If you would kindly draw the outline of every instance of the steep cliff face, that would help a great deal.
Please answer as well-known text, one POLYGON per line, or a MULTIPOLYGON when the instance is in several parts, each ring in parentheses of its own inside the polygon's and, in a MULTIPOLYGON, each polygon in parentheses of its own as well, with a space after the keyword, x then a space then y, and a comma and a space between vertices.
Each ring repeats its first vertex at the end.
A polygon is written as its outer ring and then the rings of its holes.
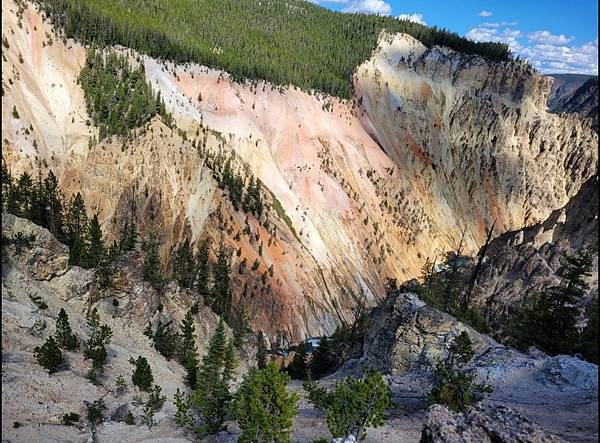
POLYGON ((4 47, 2 126, 3 156, 14 172, 52 168, 68 196, 80 190, 91 211, 99 211, 102 228, 112 236, 133 198, 142 234, 158 230, 163 241, 161 254, 167 267, 174 247, 187 236, 195 246, 203 235, 211 237, 215 246, 221 239, 233 250, 232 273, 237 300, 247 306, 254 316, 254 326, 273 336, 277 330, 285 330, 292 339, 332 332, 343 318, 349 319, 357 295, 365 293, 371 303, 382 296, 384 279, 392 277, 401 281, 418 275, 425 259, 455 247, 464 231, 467 250, 476 252, 492 219, 497 219, 497 233, 542 220, 574 194, 596 166, 597 135, 575 117, 558 117, 544 112, 549 81, 517 63, 490 63, 441 48, 426 49, 408 35, 383 36, 376 52, 356 71, 356 103, 259 82, 242 84, 231 81, 227 74, 196 65, 173 65, 115 47, 145 68, 146 78, 163 98, 179 129, 173 131, 156 118, 125 143, 116 137, 89 144, 99 131, 90 123, 77 77, 85 59, 85 50, 76 41, 59 39, 32 6, 21 9, 11 0, 5 0, 2 14, 4 47), (244 168, 262 179, 271 208, 266 216, 275 230, 266 231, 263 220, 234 209, 225 192, 219 189, 202 153, 195 148, 201 141, 207 151, 234 154, 236 168, 244 168), (258 259, 259 269, 237 272, 244 258, 249 265, 258 259))
MULTIPOLYGON (((478 279, 478 284, 474 293, 478 303, 482 304, 489 299, 499 300, 505 306, 521 301, 528 293, 559 282, 556 273, 561 266, 560 261, 562 254, 571 254, 582 248, 596 244, 598 240, 598 177, 595 176, 587 180, 575 196, 563 207, 553 211, 547 219, 540 223, 518 230, 505 233, 494 239, 487 249, 485 261, 478 279)), ((592 274, 588 280, 590 287, 588 296, 581 301, 585 304, 598 290, 598 258, 594 257, 592 274)))
POLYGON ((597 160, 597 138, 586 124, 574 117, 562 118, 546 113, 546 103, 551 81, 523 63, 489 63, 479 57, 460 54, 445 48, 427 48, 409 36, 383 34, 372 58, 359 67, 355 77, 356 93, 362 112, 362 120, 373 136, 398 166, 398 174, 410 183, 409 201, 426 208, 427 218, 420 220, 419 229, 458 238, 464 229, 467 245, 471 248, 482 242, 485 227, 496 221, 496 233, 544 220, 553 208, 564 205, 594 171, 597 160))

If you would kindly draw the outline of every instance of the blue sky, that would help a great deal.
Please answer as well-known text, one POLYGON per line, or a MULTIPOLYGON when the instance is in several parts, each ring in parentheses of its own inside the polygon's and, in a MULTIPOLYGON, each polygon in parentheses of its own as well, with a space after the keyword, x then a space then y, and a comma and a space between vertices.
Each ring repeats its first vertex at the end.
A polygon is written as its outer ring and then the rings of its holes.
POLYGON ((598 74, 598 2, 594 0, 548 0, 544 1, 516 0, 378 0, 310 0, 333 10, 353 12, 359 11, 401 17, 449 29, 474 40, 483 41, 501 41, 508 44, 513 52, 528 60, 540 71, 546 73, 566 72, 575 73, 598 74))

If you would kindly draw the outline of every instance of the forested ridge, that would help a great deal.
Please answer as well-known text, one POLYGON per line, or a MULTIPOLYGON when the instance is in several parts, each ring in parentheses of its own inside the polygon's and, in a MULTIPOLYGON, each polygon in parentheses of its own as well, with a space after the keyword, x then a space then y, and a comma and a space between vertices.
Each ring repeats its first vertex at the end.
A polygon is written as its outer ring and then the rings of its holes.
POLYGON ((378 36, 382 29, 410 34, 427 46, 442 45, 467 54, 477 54, 496 61, 510 60, 511 56, 507 44, 474 42, 446 30, 383 16, 334 12, 302 0, 40 0, 36 1, 54 24, 61 28, 67 36, 89 43, 104 45, 120 44, 155 57, 180 63, 195 62, 229 72, 237 80, 265 80, 282 85, 293 84, 305 90, 313 89, 349 99, 352 94, 351 77, 355 68, 370 55, 376 45, 378 36))

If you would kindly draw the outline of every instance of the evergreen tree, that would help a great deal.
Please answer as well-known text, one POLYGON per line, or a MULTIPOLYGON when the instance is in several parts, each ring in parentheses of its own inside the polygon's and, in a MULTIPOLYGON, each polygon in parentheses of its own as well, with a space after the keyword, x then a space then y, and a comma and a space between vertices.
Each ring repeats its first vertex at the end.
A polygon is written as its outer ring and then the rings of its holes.
POLYGON ((5 161, 2 156, 1 173, 1 183, 2 209, 7 211, 7 201, 12 185, 12 176, 5 161))
POLYGON ((37 179, 33 185, 31 192, 28 211, 25 213, 25 217, 38 225, 46 228, 48 227, 47 223, 48 219, 47 207, 43 183, 41 175, 41 170, 38 169, 38 175, 37 179))
POLYGON ((63 214, 63 202, 64 198, 58 184, 58 180, 52 171, 50 171, 44 181, 44 187, 45 197, 48 207, 48 219, 47 223, 49 231, 55 235, 60 240, 66 240, 64 237, 63 214))
POLYGON ((306 378, 308 371, 306 344, 302 341, 296 348, 294 356, 291 363, 287 367, 287 371, 291 378, 297 380, 303 380, 306 378))
POLYGON ((248 336, 252 333, 252 329, 250 327, 250 318, 246 311, 244 305, 240 303, 238 308, 234 310, 233 317, 231 321, 231 325, 233 333, 233 344, 237 350, 246 342, 248 336))
POLYGON ((34 189, 34 185, 30 175, 26 172, 23 172, 19 177, 15 187, 13 189, 14 195, 9 198, 15 202, 11 202, 12 213, 17 216, 24 217, 29 217, 31 210, 31 205, 34 189))
POLYGON ((40 347, 36 347, 34 350, 34 355, 40 365, 46 369, 50 374, 56 371, 59 366, 64 362, 63 356, 57 343, 53 336, 49 336, 45 343, 40 347))
POLYGON ((261 330, 258 335, 258 343, 256 359, 257 359, 257 365, 258 369, 265 369, 267 364, 267 347, 263 332, 261 330))
POLYGON ((176 407, 177 411, 175 415, 175 420, 178 425, 187 429, 193 430, 194 419, 191 413, 190 408, 190 400, 188 396, 187 396, 177 388, 177 390, 174 396, 174 402, 173 402, 176 407))
POLYGON ((540 293, 533 294, 526 303, 524 308, 516 315, 515 324, 512 328, 518 346, 525 348, 533 344, 537 345, 544 351, 553 355, 561 353, 571 353, 575 352, 578 336, 577 323, 579 312, 577 305, 581 298, 589 287, 584 278, 591 275, 593 256, 591 248, 583 248, 573 254, 566 254, 562 256, 560 261, 562 266, 558 273, 562 280, 561 284, 549 287, 540 293))
MULTIPOLYGON (((210 243, 208 238, 204 238, 201 243, 196 258, 196 275, 195 284, 198 292, 206 297, 212 291, 209 285, 210 279, 209 254, 210 243)), ((208 305, 210 300, 206 300, 208 305)))
POLYGON ((179 336, 177 332, 173 330, 172 326, 170 324, 164 325, 159 321, 155 332, 153 336, 154 345, 155 349, 169 361, 170 359, 175 357, 179 349, 179 336))
POLYGON ((88 231, 89 244, 87 246, 86 262, 87 267, 98 267, 102 262, 105 256, 105 249, 102 237, 102 231, 98 219, 98 214, 96 213, 90 221, 88 231))
POLYGON ((100 317, 96 307, 86 313, 86 320, 90 331, 90 335, 84 349, 84 358, 92 360, 92 367, 88 373, 88 378, 95 382, 98 373, 103 373, 103 367, 105 363, 108 355, 106 349, 112 338, 112 331, 109 325, 100 325, 100 317))
POLYGON ((226 248, 223 241, 221 241, 217 258, 217 262, 214 267, 214 271, 213 302, 211 307, 216 314, 222 316, 229 318, 231 311, 232 295, 230 287, 230 278, 229 274, 230 270, 230 264, 229 262, 230 256, 229 252, 226 248))
POLYGON ((191 399, 191 405, 201 418, 202 424, 199 430, 200 434, 217 432, 221 428, 232 397, 229 391, 229 387, 235 366, 235 357, 233 345, 226 342, 224 321, 220 319, 217 329, 210 340, 207 354, 203 357, 202 362, 198 370, 198 376, 196 388, 191 399))
POLYGON ((310 364, 310 373, 316 378, 320 378, 332 372, 337 366, 336 350, 333 346, 332 340, 328 337, 325 336, 320 339, 319 345, 314 352, 310 364))
POLYGON ((188 238, 186 238, 183 243, 180 244, 176 252, 173 267, 173 275, 181 287, 186 288, 191 288, 193 284, 195 275, 195 266, 194 259, 188 238))
POLYGON ((86 242, 86 236, 88 228, 88 221, 85 207, 85 203, 79 191, 71 200, 69 206, 66 223, 67 233, 67 243, 69 247, 69 263, 73 265, 79 265, 85 260, 86 252, 85 248, 86 242))
POLYGON ((136 228, 135 219, 135 204, 133 198, 130 202, 130 208, 129 219, 126 219, 124 224, 121 230, 119 243, 120 251, 125 252, 133 250, 135 248, 139 235, 136 228))
POLYGON ((347 438, 353 435, 357 441, 365 440, 368 427, 377 427, 383 425, 383 415, 385 411, 391 404, 387 385, 380 372, 368 372, 365 377, 358 379, 346 378, 336 383, 335 388, 330 391, 320 387, 309 377, 303 382, 303 386, 308 395, 309 401, 314 404, 316 408, 325 412, 328 427, 334 438, 347 438))
POLYGON ((274 363, 270 363, 264 370, 252 369, 244 379, 236 395, 235 404, 235 414, 237 422, 242 431, 239 442, 289 442, 290 438, 293 416, 297 413, 299 397, 296 393, 287 393, 286 388, 289 377, 284 373, 280 372, 274 363))
POLYGON ((155 287, 158 287, 162 282, 160 259, 158 253, 159 243, 155 235, 151 234, 149 240, 143 243, 142 248, 145 252, 145 256, 143 266, 143 276, 144 280, 150 283, 155 287))
POLYGON ((77 349, 78 345, 77 337, 73 333, 69 321, 68 316, 64 308, 61 308, 58 315, 56 323, 56 331, 55 335, 58 346, 64 349, 68 350, 72 350, 77 349))
POLYGON ((136 367, 135 368, 132 374, 132 382, 134 386, 138 386, 140 390, 148 392, 151 390, 154 381, 151 369, 149 364, 145 357, 139 356, 135 361, 132 357, 129 362, 136 367))
POLYGON ((190 308, 187 312, 180 326, 180 334, 182 338, 180 360, 186 370, 186 381, 193 390, 196 386, 198 364, 199 364, 195 342, 195 336, 194 338, 195 329, 192 311, 190 308))
POLYGON ((493 391, 490 387, 474 383, 474 376, 463 371, 462 369, 472 358, 474 354, 472 347, 472 342, 468 333, 464 331, 454 338, 450 346, 448 354, 444 361, 435 368, 435 381, 432 389, 428 396, 429 404, 442 404, 446 406, 451 410, 455 412, 464 412, 471 408, 471 406, 481 400, 484 394, 493 391))

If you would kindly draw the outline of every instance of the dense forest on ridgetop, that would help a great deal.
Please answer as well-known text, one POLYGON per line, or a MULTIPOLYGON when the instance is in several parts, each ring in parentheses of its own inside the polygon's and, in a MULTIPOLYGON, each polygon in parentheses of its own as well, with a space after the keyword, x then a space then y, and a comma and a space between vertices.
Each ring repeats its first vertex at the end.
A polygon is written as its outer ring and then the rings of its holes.
POLYGON ((195 62, 229 72, 236 80, 265 80, 282 85, 293 84, 305 90, 313 89, 349 99, 352 94, 351 77, 355 68, 372 53, 381 29, 410 34, 427 46, 442 45, 467 54, 477 54, 496 61, 508 60, 512 57, 506 44, 474 42, 446 30, 383 16, 334 12, 302 0, 36 0, 54 24, 63 29, 66 35, 84 42, 102 45, 120 44, 155 57, 180 63, 195 62))

